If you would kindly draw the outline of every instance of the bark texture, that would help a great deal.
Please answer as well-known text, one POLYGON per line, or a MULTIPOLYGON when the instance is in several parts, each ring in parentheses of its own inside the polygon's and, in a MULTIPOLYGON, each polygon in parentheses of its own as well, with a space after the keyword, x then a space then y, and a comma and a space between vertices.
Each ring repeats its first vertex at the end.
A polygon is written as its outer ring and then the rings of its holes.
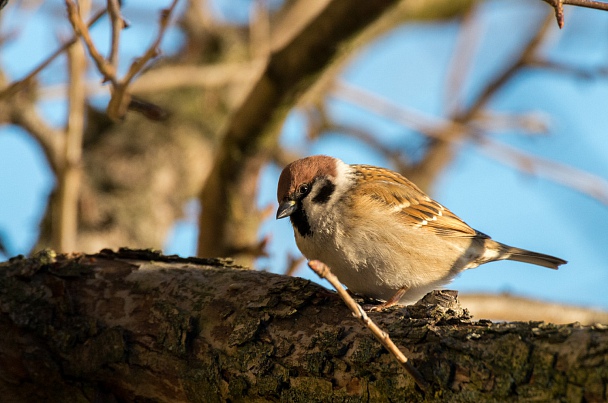
POLYGON ((540 322, 496 324, 486 320, 474 321, 458 304, 454 292, 434 292, 414 306, 369 314, 412 359, 432 388, 424 395, 396 362, 350 313, 335 294, 307 280, 245 270, 224 259, 183 259, 146 251, 122 250, 116 253, 107 250, 95 255, 56 256, 48 251, 30 259, 16 258, 0 265, 0 395, 3 401, 188 401, 210 402, 231 401, 504 401, 508 399, 547 401, 603 401, 607 400, 608 366, 608 332, 605 326, 555 325, 540 322))

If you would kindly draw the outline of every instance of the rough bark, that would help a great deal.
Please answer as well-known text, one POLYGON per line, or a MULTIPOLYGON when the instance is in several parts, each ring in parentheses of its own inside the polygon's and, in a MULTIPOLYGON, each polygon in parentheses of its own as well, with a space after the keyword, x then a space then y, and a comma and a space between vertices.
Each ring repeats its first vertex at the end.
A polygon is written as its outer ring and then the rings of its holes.
POLYGON ((107 250, 95 255, 56 256, 47 252, 30 259, 17 258, 0 265, 0 395, 4 401, 370 401, 503 401, 510 399, 549 401, 603 401, 607 400, 608 366, 608 332, 604 326, 555 325, 539 322, 499 324, 484 320, 473 321, 450 292, 435 292, 414 306, 370 314, 412 360, 433 388, 424 395, 396 362, 351 315, 335 294, 307 280, 241 269, 227 260, 171 257, 148 251, 120 250, 117 254, 107 250))

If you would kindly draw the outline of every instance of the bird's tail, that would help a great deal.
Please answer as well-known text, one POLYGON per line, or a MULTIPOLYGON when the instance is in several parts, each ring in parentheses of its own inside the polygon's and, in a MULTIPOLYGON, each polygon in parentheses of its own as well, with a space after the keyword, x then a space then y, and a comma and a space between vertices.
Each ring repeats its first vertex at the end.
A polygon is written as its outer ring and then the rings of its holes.
POLYGON ((491 260, 512 260, 537 265, 557 270, 559 266, 567 263, 567 261, 557 257, 510 246, 488 239, 486 241, 486 247, 488 242, 492 242, 496 244, 497 248, 491 248, 498 252, 498 256, 491 260))

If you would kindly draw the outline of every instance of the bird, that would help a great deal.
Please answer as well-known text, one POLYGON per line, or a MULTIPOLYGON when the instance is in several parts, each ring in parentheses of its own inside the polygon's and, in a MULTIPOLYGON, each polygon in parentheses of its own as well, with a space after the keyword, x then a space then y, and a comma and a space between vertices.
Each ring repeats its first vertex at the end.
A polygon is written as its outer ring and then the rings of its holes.
POLYGON ((278 208, 275 219, 290 218, 298 248, 308 260, 319 260, 326 264, 344 285, 353 293, 385 302, 373 307, 372 311, 379 311, 397 304, 408 305, 416 302, 429 292, 444 286, 465 270, 498 260, 512 260, 555 269, 568 262, 560 258, 507 245, 493 240, 487 235, 472 228, 448 209, 428 196, 412 182, 400 174, 386 168, 361 164, 350 165, 337 158, 324 155, 314 155, 291 162, 281 172, 277 188, 278 208))

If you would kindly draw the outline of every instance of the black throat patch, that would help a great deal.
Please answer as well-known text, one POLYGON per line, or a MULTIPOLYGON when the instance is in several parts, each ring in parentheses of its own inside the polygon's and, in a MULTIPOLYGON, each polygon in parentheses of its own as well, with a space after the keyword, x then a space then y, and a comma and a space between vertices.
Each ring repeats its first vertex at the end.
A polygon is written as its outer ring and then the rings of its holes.
POLYGON ((290 221, 294 227, 302 237, 306 237, 312 235, 312 231, 306 214, 302 208, 298 208, 294 213, 290 215, 290 221))

